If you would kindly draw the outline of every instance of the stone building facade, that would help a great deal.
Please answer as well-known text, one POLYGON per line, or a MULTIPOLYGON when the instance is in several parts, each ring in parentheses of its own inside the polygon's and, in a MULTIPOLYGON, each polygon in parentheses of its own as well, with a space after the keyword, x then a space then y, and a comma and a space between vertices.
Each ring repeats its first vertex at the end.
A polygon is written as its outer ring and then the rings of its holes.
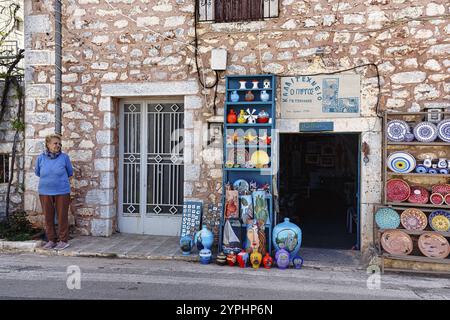
MULTIPOLYGON (((381 84, 380 110, 418 111, 430 106, 448 107, 450 95, 450 7, 446 0, 424 1, 391 0, 337 1, 312 0, 308 1, 280 0, 278 17, 259 21, 235 23, 199 22, 197 28, 200 78, 209 85, 214 82, 214 74, 210 67, 211 49, 224 47, 228 53, 227 70, 222 72, 217 91, 217 115, 213 111, 214 89, 203 89, 199 83, 194 54, 194 0, 69 0, 63 6, 63 147, 73 160, 74 168, 72 213, 76 229, 82 234, 109 236, 118 229, 117 215, 119 196, 119 135, 121 99, 151 99, 155 97, 179 97, 184 103, 184 140, 185 146, 184 199, 201 199, 206 203, 219 203, 222 190, 221 165, 221 150, 202 150, 203 129, 211 117, 223 115, 224 85, 223 75, 240 74, 255 74, 298 75, 346 69, 371 62, 378 66, 381 84)), ((26 182, 25 207, 31 220, 37 224, 43 221, 37 193, 37 180, 33 172, 36 157, 43 149, 43 137, 54 131, 54 27, 52 1, 37 1, 25 0, 26 56, 26 182)), ((366 250, 371 242, 373 206, 381 200, 381 122, 376 113, 378 90, 376 69, 370 66, 358 68, 353 71, 361 75, 361 117, 335 119, 335 132, 357 132, 370 146, 369 165, 361 165, 361 225, 362 249, 366 250)), ((298 120, 277 118, 279 132, 298 132, 298 120)))

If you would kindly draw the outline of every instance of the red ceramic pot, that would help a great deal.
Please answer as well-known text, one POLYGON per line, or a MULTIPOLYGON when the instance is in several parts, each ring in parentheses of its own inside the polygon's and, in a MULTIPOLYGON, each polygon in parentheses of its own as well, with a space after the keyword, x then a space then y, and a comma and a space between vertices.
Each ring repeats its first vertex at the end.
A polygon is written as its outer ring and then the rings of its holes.
POLYGON ((236 123, 237 121, 237 116, 233 109, 230 109, 230 111, 228 115, 227 116, 227 122, 230 123, 236 123))
POLYGON ((268 252, 267 252, 263 259, 263 264, 264 268, 269 269, 272 267, 273 263, 273 259, 269 254, 268 252))
POLYGON ((268 117, 264 117, 260 118, 258 117, 256 121, 258 122, 256 123, 268 123, 270 118, 268 117))
POLYGON ((234 266, 236 262, 236 256, 234 252, 232 252, 228 254, 226 259, 229 266, 234 266))
POLYGON ((236 260, 239 265, 239 267, 244 268, 246 267, 246 263, 248 258, 248 253, 244 250, 242 250, 237 256, 236 260))

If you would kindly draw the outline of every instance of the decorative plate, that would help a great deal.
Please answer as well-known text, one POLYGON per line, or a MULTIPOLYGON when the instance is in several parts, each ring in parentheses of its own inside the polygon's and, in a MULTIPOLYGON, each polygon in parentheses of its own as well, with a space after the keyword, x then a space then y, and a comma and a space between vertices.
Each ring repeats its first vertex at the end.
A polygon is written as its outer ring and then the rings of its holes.
POLYGON ((442 194, 438 193, 432 193, 430 197, 430 202, 435 205, 442 205, 444 201, 442 194))
POLYGON ((433 185, 432 188, 432 193, 439 193, 443 195, 449 194, 450 192, 450 184, 439 184, 437 185, 433 185))
POLYGON ((418 246, 420 250, 425 256, 433 258, 439 258, 443 259, 447 257, 450 253, 450 245, 447 239, 441 235, 432 232, 428 232, 423 234, 419 237, 418 246))
POLYGON ((405 201, 409 198, 411 191, 409 186, 407 182, 403 180, 399 179, 392 179, 388 181, 387 180, 386 193, 387 199, 388 201, 399 202, 405 201))
POLYGON ((414 133, 415 138, 419 141, 424 142, 431 142, 435 140, 437 138, 438 132, 436 125, 430 122, 421 122, 415 126, 413 131, 414 133))
POLYGON ((450 230, 450 213, 446 211, 440 210, 436 210, 438 211, 434 211, 429 215, 428 219, 429 223, 433 230, 438 231, 446 232, 450 230))
POLYGON ((444 196, 444 202, 448 205, 450 205, 450 194, 448 194, 444 196))
POLYGON ((414 157, 410 154, 406 152, 394 152, 389 155, 387 162, 388 168, 394 172, 401 173, 408 173, 414 170, 416 166, 416 161, 414 157))
POLYGON ((410 236, 404 232, 399 230, 388 230, 383 233, 381 237, 381 243, 384 250, 393 255, 407 255, 411 253, 413 249, 413 244, 412 240, 410 236))
POLYGON ((419 186, 411 186, 411 192, 409 198, 408 197, 408 202, 413 203, 424 204, 428 203, 430 194, 428 190, 426 188, 419 186))
POLYGON ((438 133, 439 138, 444 141, 446 142, 450 142, 450 119, 440 121, 437 127, 438 133))
POLYGON ((233 189, 238 191, 239 194, 244 194, 250 190, 249 185, 249 184, 246 180, 242 179, 237 179, 233 184, 233 189))
POLYGON ((401 215, 401 223, 404 228, 408 230, 423 230, 426 228, 427 224, 427 218, 424 212, 418 209, 414 208, 409 208, 404 211, 401 215))
POLYGON ((375 215, 375 220, 377 224, 380 229, 397 229, 400 224, 400 217, 398 213, 394 210, 390 208, 382 208, 378 209, 375 215))
POLYGON ((410 132, 410 128, 408 124, 405 121, 401 120, 392 120, 387 123, 387 127, 386 132, 388 140, 398 142, 404 141, 405 139, 406 134, 410 132))

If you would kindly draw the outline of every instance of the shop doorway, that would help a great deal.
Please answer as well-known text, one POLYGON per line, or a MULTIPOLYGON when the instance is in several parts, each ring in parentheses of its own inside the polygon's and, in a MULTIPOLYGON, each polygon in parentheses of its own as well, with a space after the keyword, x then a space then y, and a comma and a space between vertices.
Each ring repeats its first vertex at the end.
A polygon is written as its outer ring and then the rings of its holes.
POLYGON ((279 200, 280 208, 278 221, 282 221, 283 217, 288 217, 302 229, 303 236, 302 247, 337 249, 359 249, 359 169, 359 134, 280 134, 279 185, 279 200))

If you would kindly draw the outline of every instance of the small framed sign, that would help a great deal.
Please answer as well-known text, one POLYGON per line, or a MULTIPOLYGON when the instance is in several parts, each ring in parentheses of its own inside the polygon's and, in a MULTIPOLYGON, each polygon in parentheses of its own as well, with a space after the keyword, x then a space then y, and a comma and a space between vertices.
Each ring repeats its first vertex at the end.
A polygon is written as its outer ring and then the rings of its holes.
POLYGON ((299 124, 299 131, 302 132, 314 132, 333 131, 334 129, 334 122, 303 122, 299 124))

